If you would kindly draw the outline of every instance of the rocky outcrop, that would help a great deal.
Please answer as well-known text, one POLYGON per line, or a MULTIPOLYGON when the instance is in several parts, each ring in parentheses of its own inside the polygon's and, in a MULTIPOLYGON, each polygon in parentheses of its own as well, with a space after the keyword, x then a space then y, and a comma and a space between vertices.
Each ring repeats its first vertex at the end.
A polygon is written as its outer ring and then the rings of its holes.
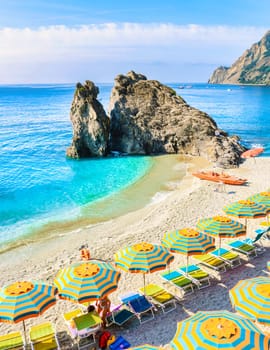
POLYGON ((110 129, 111 139, 110 145, 112 150, 130 154, 154 154, 171 153, 188 154, 196 156, 201 155, 216 163, 217 165, 225 168, 229 167, 238 166, 240 159, 240 155, 244 150, 237 137, 228 137, 226 133, 218 128, 214 120, 207 114, 189 106, 181 97, 177 96, 174 90, 154 80, 149 80, 144 76, 130 71, 127 75, 118 75, 115 80, 115 84, 112 91, 109 108, 111 123, 110 129))
POLYGON ((109 119, 104 110, 103 106, 97 99, 99 91, 98 87, 96 87, 94 83, 90 81, 86 81, 84 85, 78 83, 76 89, 70 112, 70 116, 73 126, 73 138, 71 146, 67 150, 67 156, 72 158, 95 157, 100 157, 106 155, 108 151, 109 131, 109 119))
POLYGON ((246 50, 240 58, 230 67, 220 67, 215 70, 210 78, 208 82, 215 84, 257 84, 270 85, 270 32, 269 30, 259 42, 252 45, 250 49, 246 50))

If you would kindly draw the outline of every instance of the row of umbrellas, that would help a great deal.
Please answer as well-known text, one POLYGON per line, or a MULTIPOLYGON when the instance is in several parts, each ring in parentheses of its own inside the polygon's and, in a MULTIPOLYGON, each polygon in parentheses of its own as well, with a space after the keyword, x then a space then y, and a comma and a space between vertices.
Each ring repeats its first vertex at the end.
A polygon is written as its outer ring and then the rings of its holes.
MULTIPOLYGON (((266 277, 258 277, 256 278, 240 281, 237 284, 230 292, 230 296, 232 303, 237 311, 250 319, 246 319, 227 311, 200 312, 178 324, 177 331, 170 345, 175 349, 200 349, 200 346, 207 345, 207 349, 225 348, 228 349, 259 349, 266 350, 270 344, 270 338, 264 335, 260 329, 250 320, 257 320, 263 323, 270 323, 270 280, 266 277)), ((10 320, 16 323, 29 317, 37 316, 45 311, 46 309, 55 304, 57 289, 51 286, 44 284, 25 282, 20 282, 8 286, 3 289, 0 296, 1 304, 1 321, 5 321, 10 320), (5 313, 3 310, 6 305, 5 313)), ((95 291, 91 298, 96 298, 103 293, 109 293, 108 286, 104 287, 102 275, 106 275, 106 269, 109 268, 109 274, 113 273, 110 283, 112 287, 111 291, 115 289, 119 280, 119 273, 109 264, 95 261, 91 262, 76 263, 67 268, 62 270, 55 283, 63 283, 60 276, 69 270, 76 290, 80 284, 82 289, 87 290, 86 294, 90 295, 92 287, 95 291)), ((66 291, 65 286, 65 293, 60 293, 60 298, 73 300, 74 294, 69 295, 66 291)), ((86 298, 81 298, 80 302, 86 300, 86 298)))
MULTIPOLYGON (((50 286, 43 283, 23 281, 14 283, 0 289, 0 322, 22 322, 25 330, 24 321, 28 318, 38 316, 56 303, 56 293, 61 298, 81 303, 96 300, 114 291, 117 287, 121 274, 109 263, 97 261, 89 261, 72 265, 59 271, 55 281, 55 286, 50 286)), ((245 234, 246 229, 244 225, 225 217, 218 216, 208 219, 200 220, 197 225, 198 231, 188 228, 167 233, 162 241, 163 246, 143 242, 120 250, 115 255, 115 265, 125 271, 136 273, 141 272, 145 278, 145 273, 153 272, 164 269, 173 261, 173 257, 168 250, 186 255, 188 265, 188 256, 195 254, 203 254, 215 249, 214 240, 212 236, 221 238, 226 237, 236 237, 245 234)), ((252 289, 250 285, 245 284, 234 288, 241 290, 243 289, 247 292, 231 292, 230 296, 236 309, 246 316, 255 318, 261 322, 270 322, 270 297, 269 293, 270 287, 269 279, 261 277, 261 280, 255 281, 256 286, 252 289), (256 296, 261 295, 251 304, 248 295, 252 292, 256 296), (254 310, 267 310, 261 314, 256 314, 254 310), (245 305, 244 309, 238 308, 238 304, 245 305)), ((267 207, 251 200, 240 201, 229 210, 228 214, 240 217, 261 217, 267 215, 270 209, 270 191, 259 194, 267 207)))

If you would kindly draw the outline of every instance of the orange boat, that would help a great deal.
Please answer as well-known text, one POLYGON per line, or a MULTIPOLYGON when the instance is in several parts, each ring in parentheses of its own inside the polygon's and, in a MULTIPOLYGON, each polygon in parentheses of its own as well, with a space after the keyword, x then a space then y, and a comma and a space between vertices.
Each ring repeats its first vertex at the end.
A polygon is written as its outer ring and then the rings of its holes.
POLYGON ((215 182, 221 182, 225 184, 236 185, 241 185, 246 183, 247 181, 247 179, 242 179, 235 176, 222 173, 221 174, 216 172, 210 171, 197 171, 199 172, 192 173, 192 175, 201 179, 215 182))
POLYGON ((246 158, 244 159, 248 158, 255 157, 262 153, 264 150, 264 148, 260 147, 256 148, 253 148, 241 154, 241 158, 246 158))

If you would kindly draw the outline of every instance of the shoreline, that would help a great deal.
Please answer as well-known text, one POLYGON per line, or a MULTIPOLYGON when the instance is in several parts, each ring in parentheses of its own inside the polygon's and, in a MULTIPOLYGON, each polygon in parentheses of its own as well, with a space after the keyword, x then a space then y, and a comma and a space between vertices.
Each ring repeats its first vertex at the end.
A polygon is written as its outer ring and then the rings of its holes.
POLYGON ((45 240, 52 239, 59 234, 63 234, 85 228, 89 226, 108 221, 136 210, 140 209, 149 204, 154 200, 158 200, 157 195, 164 196, 168 195, 177 185, 186 173, 184 158, 179 155, 161 155, 159 156, 154 156, 149 159, 150 164, 145 174, 126 187, 114 193, 80 207, 78 207, 80 214, 73 218, 60 221, 56 220, 52 220, 37 227, 26 233, 16 240, 4 244, 0 250, 0 254, 6 251, 18 248, 21 246, 45 240))
MULTIPOLYGON (((270 158, 257 158, 254 167, 254 159, 248 159, 237 168, 228 170, 229 173, 242 177, 247 177, 249 181, 248 186, 226 186, 226 192, 217 192, 217 184, 199 180, 190 174, 197 168, 214 168, 202 158, 190 160, 187 174, 170 192, 167 197, 147 205, 142 208, 120 216, 114 219, 62 234, 50 239, 37 242, 3 253, 0 264, 2 273, 0 278, 2 286, 18 280, 41 280, 52 283, 59 269, 79 260, 79 249, 82 244, 88 243, 92 258, 102 259, 113 262, 113 254, 121 247, 144 241, 159 243, 165 232, 186 227, 195 227, 198 219, 223 214, 222 209, 225 205, 237 200, 246 198, 254 193, 267 190, 270 186, 269 180, 270 158)), ((244 264, 234 270, 230 270, 223 275, 221 280, 213 278, 211 287, 200 290, 183 298, 175 311, 164 315, 158 314, 154 321, 146 323, 143 327, 134 321, 128 327, 121 329, 113 328, 112 332, 124 336, 134 346, 145 343, 153 344, 158 346, 169 342, 175 333, 176 323, 200 310, 218 310, 225 309, 232 311, 227 291, 234 286, 239 280, 263 274, 262 270, 266 268, 266 263, 269 259, 270 247, 270 241, 265 241, 266 252, 250 262, 243 259, 244 264), (165 321, 168 327, 163 327, 165 321)), ((27 320, 27 326, 47 321, 53 322, 58 332, 67 331, 63 318, 63 313, 77 307, 76 304, 65 301, 58 301, 56 305, 48 310, 41 317, 27 320)), ((110 295, 113 304, 119 304, 119 295, 132 291, 136 291, 143 283, 142 274, 130 274, 122 272, 118 290, 110 295)), ((15 325, 0 323, 0 333, 3 334, 8 331, 23 329, 21 324, 15 325)), ((153 282, 162 285, 162 280, 157 272, 146 276, 147 283, 153 282)), ((172 264, 172 268, 176 268, 180 264, 185 264, 185 256, 174 254, 175 260, 172 264)), ((255 219, 248 222, 250 235, 263 219, 255 219)))

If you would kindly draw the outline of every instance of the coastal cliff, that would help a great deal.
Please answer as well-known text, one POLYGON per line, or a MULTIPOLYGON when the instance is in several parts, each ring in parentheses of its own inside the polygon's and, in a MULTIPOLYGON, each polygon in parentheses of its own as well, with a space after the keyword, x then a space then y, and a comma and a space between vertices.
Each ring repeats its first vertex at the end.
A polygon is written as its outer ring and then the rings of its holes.
POLYGON ((132 71, 125 75, 118 75, 115 79, 115 84, 112 90, 109 106, 109 119, 100 103, 96 99, 98 90, 94 83, 87 81, 84 86, 78 83, 71 109, 71 119, 73 124, 74 134, 72 144, 67 151, 67 155, 74 158, 97 156, 102 156, 112 151, 133 155, 176 154, 186 154, 196 156, 203 156, 223 168, 236 167, 239 163, 241 154, 244 150, 236 136, 230 137, 223 131, 218 128, 215 122, 209 115, 190 106, 171 88, 155 80, 149 80, 143 75, 132 71))
POLYGON ((87 80, 84 85, 78 83, 76 89, 70 112, 70 118, 73 125, 73 137, 71 146, 67 150, 67 156, 72 158, 95 157, 100 157, 106 155, 108 151, 109 129, 109 119, 101 103, 97 99, 99 90, 92 81, 87 80))
POLYGON ((252 45, 250 49, 246 50, 236 61, 231 67, 226 67, 222 66, 217 68, 213 73, 208 82, 214 84, 257 84, 270 85, 270 31, 268 31, 259 42, 252 45))

